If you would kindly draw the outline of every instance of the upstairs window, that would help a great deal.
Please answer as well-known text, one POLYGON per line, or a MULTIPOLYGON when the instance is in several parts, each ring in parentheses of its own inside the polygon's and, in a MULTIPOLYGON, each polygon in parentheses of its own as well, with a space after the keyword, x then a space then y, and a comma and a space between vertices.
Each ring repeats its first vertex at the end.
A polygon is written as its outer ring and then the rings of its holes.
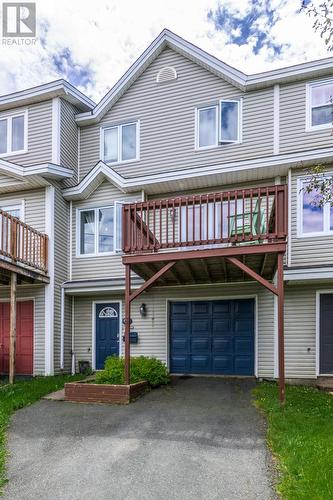
POLYGON ((24 113, 10 115, 8 116, 0 116, 0 156, 21 153, 27 151, 26 138, 26 117, 27 115, 25 111, 24 113))
POLYGON ((308 84, 307 111, 307 130, 327 128, 332 127, 333 119, 333 80, 328 81, 308 84))
POLYGON ((138 160, 138 122, 130 122, 132 123, 121 124, 116 126, 101 128, 101 136, 102 158, 107 163, 119 163, 138 160))
POLYGON ((299 236, 318 236, 333 233, 333 207, 328 203, 320 204, 321 195, 318 191, 313 190, 309 193, 306 192, 307 181, 302 179, 299 183, 299 236))
POLYGON ((78 254, 87 256, 96 255, 102 255, 111 254, 115 252, 121 251, 121 203, 116 202, 113 206, 81 210, 78 211, 78 254))
POLYGON ((241 100, 221 100, 218 104, 201 108, 197 108, 196 113, 196 127, 197 131, 196 138, 196 148, 201 149, 215 147, 225 144, 232 143, 239 143, 241 139, 241 100))

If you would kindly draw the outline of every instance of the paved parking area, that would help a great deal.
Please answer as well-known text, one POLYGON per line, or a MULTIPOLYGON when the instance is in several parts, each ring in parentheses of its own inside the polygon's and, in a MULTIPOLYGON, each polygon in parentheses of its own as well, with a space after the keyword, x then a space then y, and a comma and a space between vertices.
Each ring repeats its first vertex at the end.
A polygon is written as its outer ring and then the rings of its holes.
POLYGON ((129 406, 87 405, 43 400, 16 413, 11 424, 8 444, 10 453, 8 468, 9 481, 4 499, 33 500, 131 499, 135 500, 184 499, 247 499, 266 500, 275 498, 271 488, 272 468, 270 455, 265 446, 265 428, 263 419, 251 403, 251 390, 255 383, 249 380, 229 380, 218 378, 178 378, 170 386, 154 390, 129 406))

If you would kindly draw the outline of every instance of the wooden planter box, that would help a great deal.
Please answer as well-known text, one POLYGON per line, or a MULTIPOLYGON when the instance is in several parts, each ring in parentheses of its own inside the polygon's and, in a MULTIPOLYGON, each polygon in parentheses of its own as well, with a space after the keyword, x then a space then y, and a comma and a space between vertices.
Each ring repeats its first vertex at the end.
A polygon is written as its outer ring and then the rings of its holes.
POLYGON ((122 404, 127 404, 139 397, 149 390, 148 382, 144 381, 128 385, 121 385, 101 384, 89 383, 89 380, 84 380, 82 381, 66 383, 65 386, 65 400, 73 402, 90 403, 122 404))

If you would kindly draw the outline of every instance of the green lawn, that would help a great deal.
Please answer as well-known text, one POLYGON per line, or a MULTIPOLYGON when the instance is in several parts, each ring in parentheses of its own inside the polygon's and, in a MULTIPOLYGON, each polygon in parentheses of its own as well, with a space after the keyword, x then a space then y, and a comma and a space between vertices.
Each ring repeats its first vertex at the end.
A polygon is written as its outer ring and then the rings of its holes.
POLYGON ((2 488, 6 481, 6 473, 5 469, 6 457, 6 431, 12 414, 17 410, 31 404, 49 393, 62 388, 65 382, 80 378, 83 376, 76 376, 60 375, 49 377, 39 377, 32 379, 18 382, 11 386, 7 385, 0 388, 0 496, 2 488))
POLYGON ((302 499, 321 500, 333 499, 333 396, 315 389, 297 386, 287 386, 286 393, 286 404, 284 408, 279 407, 277 385, 272 383, 262 383, 255 389, 256 403, 258 407, 264 410, 268 420, 268 442, 271 449, 278 461, 280 475, 277 488, 283 499, 294 500, 302 499))

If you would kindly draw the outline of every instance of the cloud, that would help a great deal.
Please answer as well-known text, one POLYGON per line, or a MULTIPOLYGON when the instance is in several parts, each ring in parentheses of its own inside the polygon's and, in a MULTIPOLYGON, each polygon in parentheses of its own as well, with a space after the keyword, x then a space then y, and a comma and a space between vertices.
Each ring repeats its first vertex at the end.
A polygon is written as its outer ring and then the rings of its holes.
POLYGON ((41 0, 37 1, 38 39, 35 46, 5 46, 0 44, 0 93, 4 94, 62 77, 68 80, 92 98, 98 101, 160 32, 166 27, 228 63, 247 73, 251 73, 327 56, 325 46, 319 35, 313 32, 311 20, 303 13, 299 12, 300 4, 299 0, 155 0, 90 1, 84 0, 41 0))

